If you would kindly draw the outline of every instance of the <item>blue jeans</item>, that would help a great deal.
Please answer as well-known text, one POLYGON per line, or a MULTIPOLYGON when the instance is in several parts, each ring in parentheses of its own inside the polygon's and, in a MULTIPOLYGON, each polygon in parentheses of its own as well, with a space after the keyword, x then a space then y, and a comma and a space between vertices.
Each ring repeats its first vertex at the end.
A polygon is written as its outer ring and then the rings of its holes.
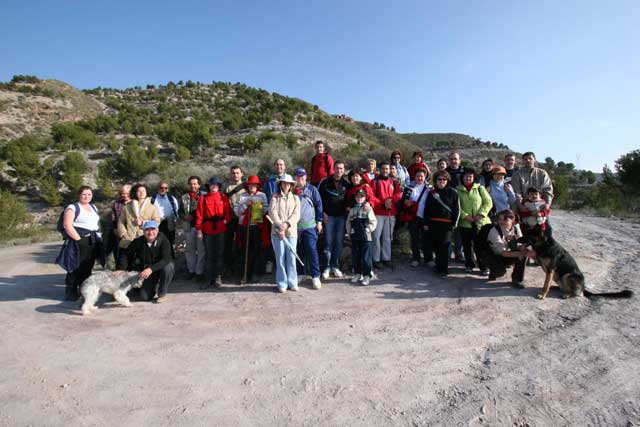
MULTIPOLYGON (((296 259, 290 248, 276 235, 271 234, 271 238, 272 246, 274 250, 276 269, 276 284, 280 289, 293 288, 298 286, 297 282, 296 259)), ((297 242, 297 238, 293 237, 284 237, 295 251, 297 242)))
POLYGON ((326 268, 339 268, 345 233, 345 216, 335 217, 329 216, 325 228, 325 240, 324 253, 326 261, 326 268))
POLYGON ((316 227, 302 230, 298 230, 298 246, 297 250, 305 265, 304 269, 298 262, 298 273, 301 274, 306 270, 311 277, 314 278, 320 277, 320 272, 319 257, 317 249, 317 245, 318 235, 317 235, 316 227))

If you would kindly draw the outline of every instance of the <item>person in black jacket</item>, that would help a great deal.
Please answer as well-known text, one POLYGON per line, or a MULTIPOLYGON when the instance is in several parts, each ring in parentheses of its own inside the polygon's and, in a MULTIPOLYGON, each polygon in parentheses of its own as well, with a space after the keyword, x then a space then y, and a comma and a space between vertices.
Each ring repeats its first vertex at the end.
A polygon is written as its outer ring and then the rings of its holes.
POLYGON ((140 272, 140 276, 144 281, 140 291, 140 295, 143 300, 148 300, 155 297, 157 292, 157 298, 153 302, 160 303, 166 301, 166 296, 169 286, 173 279, 174 273, 174 264, 171 249, 171 244, 168 238, 163 234, 158 232, 158 224, 152 220, 144 223, 144 235, 137 238, 129 245, 127 252, 127 264, 124 269, 130 271, 135 270, 140 272))
POLYGON ((458 193, 452 187, 448 186, 450 175, 445 171, 439 171, 434 174, 434 189, 430 190, 427 196, 422 217, 424 222, 423 228, 429 233, 429 238, 435 253, 435 259, 436 265, 434 271, 440 274, 444 279, 448 274, 449 250, 452 238, 452 232, 457 225, 460 211, 458 193))

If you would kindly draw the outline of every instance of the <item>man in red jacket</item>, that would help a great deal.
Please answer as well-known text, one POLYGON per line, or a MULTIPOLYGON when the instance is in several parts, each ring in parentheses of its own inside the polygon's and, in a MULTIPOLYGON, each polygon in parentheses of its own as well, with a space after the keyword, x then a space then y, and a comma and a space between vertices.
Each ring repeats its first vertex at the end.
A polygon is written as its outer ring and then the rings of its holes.
POLYGON ((326 152, 327 147, 323 141, 317 140, 315 144, 316 155, 312 158, 310 172, 311 170, 310 179, 310 183, 316 187, 318 187, 320 182, 327 177, 334 174, 334 162, 330 154, 326 152))
POLYGON ((402 197, 402 191, 397 181, 390 178, 390 164, 384 161, 380 166, 380 175, 373 179, 370 183, 377 201, 374 211, 377 219, 377 225, 373 235, 372 250, 372 255, 374 268, 381 269, 381 263, 387 267, 392 268, 391 257, 391 244, 395 222, 395 218, 398 212, 398 203, 402 197))
POLYGON ((210 286, 218 288, 222 286, 222 281, 221 276, 224 269, 224 255, 225 233, 227 229, 227 224, 231 223, 231 206, 228 197, 220 191, 222 183, 218 178, 213 177, 208 180, 209 188, 209 192, 204 196, 200 198, 196 212, 196 220, 195 224, 198 239, 204 240, 205 254, 205 282, 201 285, 201 289, 205 289, 210 286))

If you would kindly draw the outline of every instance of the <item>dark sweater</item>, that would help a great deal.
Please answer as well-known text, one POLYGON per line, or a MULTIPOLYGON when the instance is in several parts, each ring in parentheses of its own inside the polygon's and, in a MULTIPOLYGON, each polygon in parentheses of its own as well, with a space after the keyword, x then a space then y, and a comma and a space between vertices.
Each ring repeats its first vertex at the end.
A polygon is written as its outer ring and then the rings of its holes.
POLYGON ((137 238, 127 247, 127 262, 123 269, 130 271, 134 270, 141 271, 147 268, 151 268, 154 273, 161 270, 173 260, 171 252, 171 245, 167 238, 160 232, 153 244, 149 246, 144 235, 137 238))
POLYGON ((435 189, 428 192, 427 197, 425 201, 423 217, 426 224, 430 225, 435 222, 450 224, 451 228, 455 228, 458 222, 460 209, 459 202, 459 197, 457 191, 448 186, 443 189, 435 189), (443 206, 436 198, 436 194, 439 196, 440 200, 452 210, 450 211, 443 206))
POLYGON ((323 210, 328 216, 335 217, 345 216, 346 212, 346 190, 350 187, 350 183, 343 177, 337 184, 333 176, 329 176, 320 183, 319 190, 322 201, 323 210))

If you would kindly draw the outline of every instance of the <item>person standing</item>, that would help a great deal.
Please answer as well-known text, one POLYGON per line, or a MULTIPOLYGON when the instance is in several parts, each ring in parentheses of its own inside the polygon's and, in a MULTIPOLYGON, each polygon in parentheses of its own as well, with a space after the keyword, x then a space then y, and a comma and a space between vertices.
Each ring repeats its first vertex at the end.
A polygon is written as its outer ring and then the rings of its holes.
POLYGON ((322 201, 319 192, 316 187, 307 183, 307 174, 304 168, 300 167, 295 169, 294 173, 295 185, 293 192, 300 200, 300 219, 298 223, 298 252, 305 263, 305 267, 299 266, 299 276, 306 268, 312 280, 312 285, 314 289, 320 289, 322 285, 320 279, 320 268, 319 257, 317 247, 319 233, 321 233, 323 228, 323 210, 322 201))
MULTIPOLYGON (((266 195, 268 203, 270 203, 273 194, 279 191, 278 188, 278 181, 286 172, 286 165, 284 159, 276 159, 274 163, 274 171, 263 184, 262 192, 266 195)), ((274 257, 273 247, 270 245, 265 255, 266 259, 265 268, 266 273, 272 273, 273 269, 274 257)), ((272 227, 269 223, 267 227, 272 227)))
POLYGON ((261 183, 258 176, 253 175, 249 177, 245 185, 246 191, 242 193, 234 208, 235 213, 239 220, 239 231, 240 255, 241 265, 247 269, 246 274, 247 283, 254 283, 256 275, 260 273, 262 259, 263 249, 270 245, 269 233, 264 216, 268 211, 268 205, 266 195, 257 189, 261 188, 261 183))
POLYGON ((345 177, 345 166, 344 162, 339 161, 334 164, 334 174, 322 181, 319 187, 319 191, 322 201, 322 205, 324 213, 324 230, 325 238, 324 253, 326 265, 322 275, 323 280, 327 280, 330 274, 337 278, 342 278, 342 273, 340 269, 340 263, 345 233, 346 199, 346 193, 350 185, 348 181, 345 177))
POLYGON ((380 166, 380 175, 373 180, 371 184, 377 204, 374 208, 374 212, 376 216, 377 223, 373 238, 372 247, 372 252, 373 265, 375 269, 381 268, 381 264, 389 268, 393 268, 391 257, 391 246, 396 216, 398 212, 398 203, 402 197, 402 191, 398 183, 389 177, 390 169, 389 163, 383 162, 380 166))
POLYGON ((160 219, 159 213, 151 201, 151 197, 147 197, 148 191, 146 185, 139 183, 133 186, 131 192, 133 200, 125 206, 120 216, 117 229, 120 240, 119 245, 119 257, 116 266, 116 270, 123 270, 122 266, 125 265, 127 256, 127 249, 133 240, 143 235, 143 225, 145 221, 153 220, 159 223, 160 219))
POLYGON ((188 181, 189 191, 181 196, 181 201, 180 214, 186 243, 185 256, 188 273, 187 280, 195 279, 199 281, 203 280, 205 252, 203 241, 197 238, 197 231, 195 227, 196 215, 197 206, 200 200, 206 193, 201 190, 201 179, 197 176, 189 176, 188 181))
POLYGON ((481 170, 480 175, 478 180, 479 184, 485 187, 487 190, 492 180, 492 171, 494 164, 492 159, 488 158, 482 162, 481 170))
POLYGON ((111 210, 112 210, 111 217, 111 235, 109 241, 109 247, 106 255, 113 251, 114 261, 118 264, 119 254, 119 242, 120 240, 118 236, 117 227, 120 217, 125 206, 131 202, 131 185, 126 184, 119 188, 119 194, 120 198, 112 203, 111 210))
POLYGON ((71 270, 67 270, 65 281, 65 300, 74 301, 78 300, 80 296, 80 286, 91 274, 102 243, 102 238, 100 232, 100 218, 96 207, 91 203, 93 194, 91 187, 81 186, 77 193, 78 201, 65 207, 63 217, 63 224, 66 248, 70 245, 74 246, 76 253, 77 266, 71 270))
POLYGON ((334 161, 332 157, 328 152, 326 144, 319 139, 315 144, 316 153, 311 160, 311 166, 310 170, 311 174, 310 179, 310 183, 317 188, 322 180, 334 174, 334 161))
POLYGON ((360 283, 365 286, 369 285, 372 275, 372 261, 371 246, 372 236, 377 224, 377 220, 372 208, 366 200, 367 192, 363 189, 359 189, 355 195, 355 204, 348 214, 346 226, 347 232, 351 238, 352 250, 352 263, 354 274, 351 283, 360 283))
POLYGON ((228 198, 220 191, 222 183, 217 177, 213 177, 208 180, 209 192, 200 199, 196 212, 196 221, 195 226, 197 230, 197 236, 199 240, 203 240, 205 251, 205 282, 201 285, 201 289, 212 287, 218 288, 222 286, 222 275, 224 268, 224 239, 227 226, 231 220, 231 207, 228 198))
POLYGON ((269 216, 273 222, 271 236, 271 240, 274 251, 276 263, 276 284, 279 292, 284 293, 288 289, 292 291, 298 291, 296 262, 295 253, 297 242, 297 230, 300 217, 300 199, 291 190, 295 182, 290 175, 286 174, 278 179, 279 192, 274 193, 269 208, 269 216))
POLYGON ((131 244, 127 253, 127 262, 124 269, 128 271, 140 271, 139 277, 144 280, 140 292, 141 299, 147 301, 151 299, 156 303, 161 303, 166 301, 169 288, 174 276, 175 268, 169 240, 165 235, 159 232, 158 224, 151 219, 143 224, 143 235, 135 239, 131 244))
MULTIPOLYGON (((461 158, 459 153, 454 151, 449 154, 449 163, 446 169, 449 175, 449 185, 454 189, 458 187, 462 181, 462 176, 465 169, 461 162, 461 158)), ((454 232, 454 242, 453 247, 456 261, 465 262, 463 251, 462 237, 460 231, 456 229, 454 232)))
POLYGON ((481 228, 485 225, 491 223, 489 214, 493 205, 491 198, 484 186, 474 182, 475 178, 475 170, 472 168, 466 168, 462 178, 462 184, 457 189, 459 197, 460 207, 460 221, 458 227, 460 231, 463 244, 465 259, 465 271, 470 274, 475 267, 474 258, 475 251, 478 265, 481 275, 486 276, 488 272, 479 256, 475 247, 474 242, 481 228))
POLYGON ((513 175, 518 169, 516 165, 516 158, 515 154, 511 153, 507 153, 504 158, 504 165, 506 172, 506 178, 508 183, 511 179, 513 175))
POLYGON ((411 180, 409 172, 407 168, 401 164, 402 156, 400 151, 396 150, 391 153, 390 158, 391 166, 395 166, 397 173, 397 179, 402 189, 410 184, 411 180))
POLYGON ((435 187, 429 191, 424 207, 423 217, 425 222, 423 229, 429 233, 429 238, 435 253, 435 272, 445 279, 448 274, 449 253, 452 237, 452 232, 456 228, 460 213, 459 199, 457 191, 448 185, 450 177, 447 171, 439 171, 434 174, 435 187))
POLYGON ((411 267, 418 267, 423 258, 425 264, 433 260, 427 233, 422 229, 423 222, 422 217, 418 217, 418 212, 422 213, 429 189, 426 179, 427 170, 421 169, 417 169, 414 175, 414 182, 405 190, 403 195, 402 210, 399 217, 401 221, 407 222, 409 226, 409 230, 412 255, 411 267))
POLYGON ((445 171, 448 166, 447 159, 445 158, 441 158, 437 161, 436 168, 437 166, 437 171, 445 171))
POLYGON ((158 186, 158 191, 155 196, 152 197, 152 202, 156 207, 160 218, 159 231, 163 233, 168 239, 171 245, 172 250, 171 255, 175 257, 174 247, 176 230, 176 224, 178 217, 178 213, 179 209, 177 199, 169 193, 169 181, 161 180, 158 186))
POLYGON ((227 228, 225 235, 225 244, 224 261, 226 270, 230 274, 238 270, 238 261, 239 257, 237 251, 237 246, 233 243, 237 241, 238 219, 235 213, 235 207, 242 194, 245 193, 245 187, 243 183, 243 171, 239 166, 235 165, 230 167, 230 183, 225 187, 224 192, 230 203, 232 211, 232 216, 231 221, 227 228))
POLYGON ((363 180, 368 184, 374 179, 378 176, 377 165, 376 159, 370 158, 368 159, 367 160, 367 167, 366 171, 362 176, 363 180))
POLYGON ((355 193, 361 189, 363 189, 367 194, 366 200, 372 208, 376 206, 377 202, 375 199, 371 186, 364 181, 363 176, 365 173, 363 169, 352 168, 348 175, 348 179, 351 184, 347 190, 346 195, 346 209, 348 210, 355 205, 355 193))
POLYGON ((424 155, 422 151, 415 151, 412 156, 413 162, 408 168, 408 172, 410 177, 410 181, 413 182, 415 178, 415 172, 419 169, 424 169, 427 174, 426 179, 428 180, 431 174, 430 170, 424 162, 424 155))
POLYGON ((516 198, 516 203, 519 212, 528 210, 523 204, 528 198, 527 192, 529 188, 533 187, 539 190, 542 198, 545 202, 548 208, 550 208, 553 200, 553 186, 550 178, 548 174, 545 170, 535 166, 536 160, 533 152, 527 152, 522 155, 522 166, 513 174, 511 182, 516 198))
POLYGON ((511 185, 507 183, 505 177, 508 174, 504 167, 496 166, 492 170, 492 180, 488 189, 488 191, 492 199, 494 208, 492 211, 496 211, 492 215, 492 219, 494 223, 497 223, 497 213, 505 210, 509 210, 511 206, 515 203, 515 194, 511 185))

